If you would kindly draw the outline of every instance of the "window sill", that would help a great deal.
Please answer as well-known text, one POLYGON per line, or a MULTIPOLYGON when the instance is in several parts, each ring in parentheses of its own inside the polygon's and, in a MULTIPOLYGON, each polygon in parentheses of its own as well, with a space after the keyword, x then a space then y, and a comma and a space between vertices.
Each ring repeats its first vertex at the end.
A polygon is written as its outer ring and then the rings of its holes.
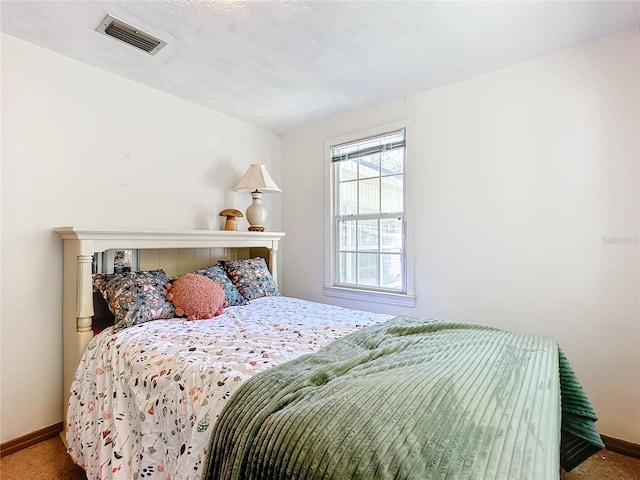
POLYGON ((407 307, 415 307, 415 296, 411 295, 369 291, 339 287, 325 286, 324 291, 325 295, 333 297, 346 298, 346 299, 380 303, 391 305, 407 307))

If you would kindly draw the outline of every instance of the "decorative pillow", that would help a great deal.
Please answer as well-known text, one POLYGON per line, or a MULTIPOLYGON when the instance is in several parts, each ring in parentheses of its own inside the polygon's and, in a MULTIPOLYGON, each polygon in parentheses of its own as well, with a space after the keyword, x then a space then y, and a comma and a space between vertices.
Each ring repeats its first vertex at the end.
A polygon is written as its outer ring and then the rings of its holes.
POLYGON ((260 257, 245 260, 224 261, 223 265, 228 277, 245 299, 250 300, 262 297, 269 296, 279 296, 280 294, 274 280, 267 267, 265 260, 260 257))
POLYGON ((175 310, 173 304, 165 299, 165 286, 170 281, 163 270, 152 270, 150 271, 132 272, 113 274, 93 274, 93 280, 95 285, 107 302, 109 308, 114 315, 116 330, 152 320, 171 318, 175 318, 175 310))
POLYGON ((204 269, 193 272, 205 276, 218 283, 225 293, 225 298, 229 306, 244 305, 249 302, 244 298, 233 284, 227 275, 222 265, 215 265, 204 269))
POLYGON ((227 303, 225 299, 225 294, 223 290, 216 282, 205 276, 195 273, 190 273, 176 277, 166 286, 167 292, 166 296, 167 300, 171 301, 175 307, 176 316, 186 316, 187 320, 208 319, 221 314, 227 303))

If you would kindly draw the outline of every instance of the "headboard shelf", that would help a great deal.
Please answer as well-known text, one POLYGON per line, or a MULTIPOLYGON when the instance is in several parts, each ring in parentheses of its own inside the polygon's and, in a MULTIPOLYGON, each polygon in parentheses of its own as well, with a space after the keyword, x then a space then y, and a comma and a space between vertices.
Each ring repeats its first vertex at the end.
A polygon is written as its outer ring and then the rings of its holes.
POLYGON ((216 249, 233 250, 258 248, 267 249, 269 268, 276 283, 278 274, 277 255, 280 241, 285 234, 281 232, 220 231, 208 230, 185 230, 181 231, 104 228, 67 226, 52 229, 63 240, 63 332, 64 354, 64 389, 68 392, 75 370, 86 347, 93 337, 92 320, 94 313, 92 275, 92 260, 95 253, 116 249, 158 250, 173 249, 216 249))
POLYGON ((92 253, 118 248, 142 249, 147 248, 202 248, 221 247, 226 248, 263 247, 277 250, 278 242, 285 234, 281 232, 266 232, 198 230, 173 231, 165 230, 131 230, 96 228, 69 227, 56 227, 54 231, 64 240, 78 240, 93 248, 92 253))

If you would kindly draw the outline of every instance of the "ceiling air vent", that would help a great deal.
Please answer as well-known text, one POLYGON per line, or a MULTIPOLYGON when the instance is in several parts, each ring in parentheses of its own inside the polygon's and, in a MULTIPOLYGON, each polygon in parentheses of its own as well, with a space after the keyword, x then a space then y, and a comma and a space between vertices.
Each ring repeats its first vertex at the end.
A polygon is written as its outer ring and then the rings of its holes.
POLYGON ((125 22, 108 14, 96 29, 97 32, 107 35, 153 55, 155 55, 160 49, 164 47, 167 43, 125 22))

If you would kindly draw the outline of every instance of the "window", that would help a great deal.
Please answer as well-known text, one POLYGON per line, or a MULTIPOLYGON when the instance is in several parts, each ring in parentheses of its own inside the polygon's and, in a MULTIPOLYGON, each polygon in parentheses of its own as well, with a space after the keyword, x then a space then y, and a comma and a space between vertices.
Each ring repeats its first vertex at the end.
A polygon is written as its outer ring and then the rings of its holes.
POLYGON ((407 125, 391 126, 327 142, 331 204, 329 222, 327 284, 324 290, 327 294, 407 305, 403 297, 411 298, 409 304, 413 305, 408 235, 407 206, 407 151, 407 125))

